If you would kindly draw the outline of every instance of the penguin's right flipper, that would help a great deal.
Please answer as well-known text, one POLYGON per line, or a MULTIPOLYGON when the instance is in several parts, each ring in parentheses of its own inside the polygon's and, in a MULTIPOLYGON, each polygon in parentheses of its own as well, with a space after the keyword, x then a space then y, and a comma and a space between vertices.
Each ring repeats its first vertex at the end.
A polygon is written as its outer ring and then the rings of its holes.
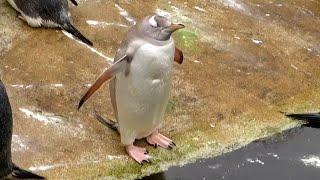
POLYGON ((118 130, 119 125, 118 123, 109 119, 106 119, 101 116, 97 114, 96 113, 96 118, 100 123, 113 130, 119 133, 119 128, 118 130))
POLYGON ((69 0, 76 6, 78 6, 78 4, 76 0, 69 0))
POLYGON ((90 46, 93 46, 93 43, 78 31, 71 23, 68 23, 62 26, 63 31, 64 30, 71 34, 86 44, 90 46))
POLYGON ((124 56, 120 58, 109 68, 104 71, 99 77, 96 81, 89 89, 86 93, 81 99, 78 106, 78 111, 85 102, 87 100, 91 97, 91 95, 95 93, 95 91, 99 89, 102 85, 105 82, 111 79, 118 73, 126 68, 127 61, 129 60, 129 56, 125 55, 124 56))
POLYGON ((284 114, 288 117, 298 120, 304 120, 310 122, 319 122, 320 124, 320 113, 302 113, 300 114, 284 114))
POLYGON ((14 165, 12 173, 11 172, 12 177, 19 179, 45 179, 44 177, 37 175, 28 171, 22 169, 15 165, 14 165))

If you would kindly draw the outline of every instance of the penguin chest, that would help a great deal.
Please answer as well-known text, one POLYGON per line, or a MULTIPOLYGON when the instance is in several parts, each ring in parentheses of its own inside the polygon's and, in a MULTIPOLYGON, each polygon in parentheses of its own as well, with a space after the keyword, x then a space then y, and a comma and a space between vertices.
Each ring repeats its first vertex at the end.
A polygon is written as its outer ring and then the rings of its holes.
POLYGON ((174 47, 173 43, 163 46, 156 46, 151 44, 147 44, 141 47, 136 53, 133 59, 129 68, 129 72, 128 79, 133 88, 132 95, 140 95, 144 98, 149 99, 158 100, 158 98, 162 98, 163 94, 168 91, 171 84, 171 74, 173 62, 174 52, 174 47))
POLYGON ((173 63, 174 53, 175 47, 173 41, 168 44, 163 46, 158 46, 150 44, 146 44, 140 47, 136 52, 129 67, 129 73, 126 77, 125 73, 120 73, 117 77, 116 93, 118 112, 120 127, 120 132, 126 125, 127 130, 131 128, 140 131, 137 135, 139 138, 150 134, 152 130, 159 125, 163 117, 168 100, 171 83, 171 74, 173 63))

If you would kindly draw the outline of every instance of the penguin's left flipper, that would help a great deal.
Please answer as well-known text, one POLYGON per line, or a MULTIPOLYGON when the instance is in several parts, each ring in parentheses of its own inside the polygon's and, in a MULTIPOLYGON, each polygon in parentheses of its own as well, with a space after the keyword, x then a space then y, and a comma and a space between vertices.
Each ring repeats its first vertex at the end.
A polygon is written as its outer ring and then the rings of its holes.
POLYGON ((81 99, 78 106, 78 111, 84 103, 84 102, 90 98, 92 94, 94 94, 96 90, 97 90, 101 87, 103 83, 111 79, 118 73, 124 70, 125 70, 127 62, 129 61, 129 56, 125 55, 118 60, 109 68, 104 71, 99 77, 96 81, 89 89, 86 93, 81 99))
POLYGON ((78 4, 76 0, 69 0, 76 6, 78 6, 78 4))
POLYGON ((179 49, 176 47, 175 50, 174 61, 178 63, 178 64, 182 64, 183 62, 184 57, 183 56, 183 52, 179 49))
POLYGON ((13 170, 11 174, 12 177, 19 179, 45 179, 44 177, 37 175, 28 171, 22 169, 15 165, 14 164, 13 170))
POLYGON ((319 112, 317 113, 308 113, 292 114, 284 114, 288 117, 298 120, 304 120, 310 122, 319 122, 320 124, 320 114, 319 112))

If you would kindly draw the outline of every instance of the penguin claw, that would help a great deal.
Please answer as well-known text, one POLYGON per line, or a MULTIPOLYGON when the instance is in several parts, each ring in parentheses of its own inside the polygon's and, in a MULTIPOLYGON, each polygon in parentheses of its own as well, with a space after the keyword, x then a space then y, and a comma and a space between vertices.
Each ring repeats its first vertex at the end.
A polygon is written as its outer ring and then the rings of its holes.
POLYGON ((155 132, 157 133, 154 133, 147 137, 147 141, 149 144, 154 146, 155 148, 159 146, 166 149, 173 149, 174 145, 175 147, 176 145, 173 141, 159 133, 155 132))
POLYGON ((168 149, 171 150, 173 149, 172 145, 168 145, 168 149))
POLYGON ((127 147, 126 145, 126 150, 129 156, 131 157, 140 164, 142 165, 146 162, 150 162, 150 158, 152 158, 148 155, 148 151, 144 148, 142 148, 132 145, 128 145, 127 147))
POLYGON ((23 21, 26 22, 26 20, 22 15, 18 15, 18 18, 23 21))
POLYGON ((150 163, 149 162, 148 160, 144 160, 143 159, 142 164, 146 163, 150 163))

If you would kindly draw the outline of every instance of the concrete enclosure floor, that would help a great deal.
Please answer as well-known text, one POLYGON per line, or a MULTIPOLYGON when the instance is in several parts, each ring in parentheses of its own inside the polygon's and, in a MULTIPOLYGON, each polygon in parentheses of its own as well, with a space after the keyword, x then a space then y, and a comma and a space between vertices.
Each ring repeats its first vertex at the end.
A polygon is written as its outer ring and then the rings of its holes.
POLYGON ((29 27, 17 17, 18 15, 5 0, 0 0, 0 77, 5 84, 12 104, 14 120, 13 153, 15 162, 21 166, 37 172, 51 179, 135 178, 162 171, 172 166, 186 164, 201 158, 214 157, 241 147, 259 138, 265 137, 299 125, 282 116, 279 111, 299 112, 304 111, 315 111, 320 105, 319 82, 320 48, 320 2, 316 0, 294 0, 290 1, 276 0, 233 0, 187 1, 175 0, 133 1, 81 0, 78 7, 70 5, 74 25, 94 43, 94 48, 90 48, 70 38, 58 29, 37 29, 29 27), (107 84, 90 99, 78 113, 76 108, 80 98, 103 70, 108 67, 124 35, 134 21, 154 13, 170 16, 174 21, 185 24, 186 28, 176 33, 174 38, 178 47, 184 51, 185 61, 182 65, 174 65, 173 87, 164 122, 161 132, 170 137, 177 143, 177 147, 170 151, 150 147, 143 141, 137 141, 138 145, 147 147, 153 158, 153 164, 140 166, 127 156, 116 133, 102 126, 94 117, 95 112, 107 117, 113 118, 113 111, 111 106, 107 84))

